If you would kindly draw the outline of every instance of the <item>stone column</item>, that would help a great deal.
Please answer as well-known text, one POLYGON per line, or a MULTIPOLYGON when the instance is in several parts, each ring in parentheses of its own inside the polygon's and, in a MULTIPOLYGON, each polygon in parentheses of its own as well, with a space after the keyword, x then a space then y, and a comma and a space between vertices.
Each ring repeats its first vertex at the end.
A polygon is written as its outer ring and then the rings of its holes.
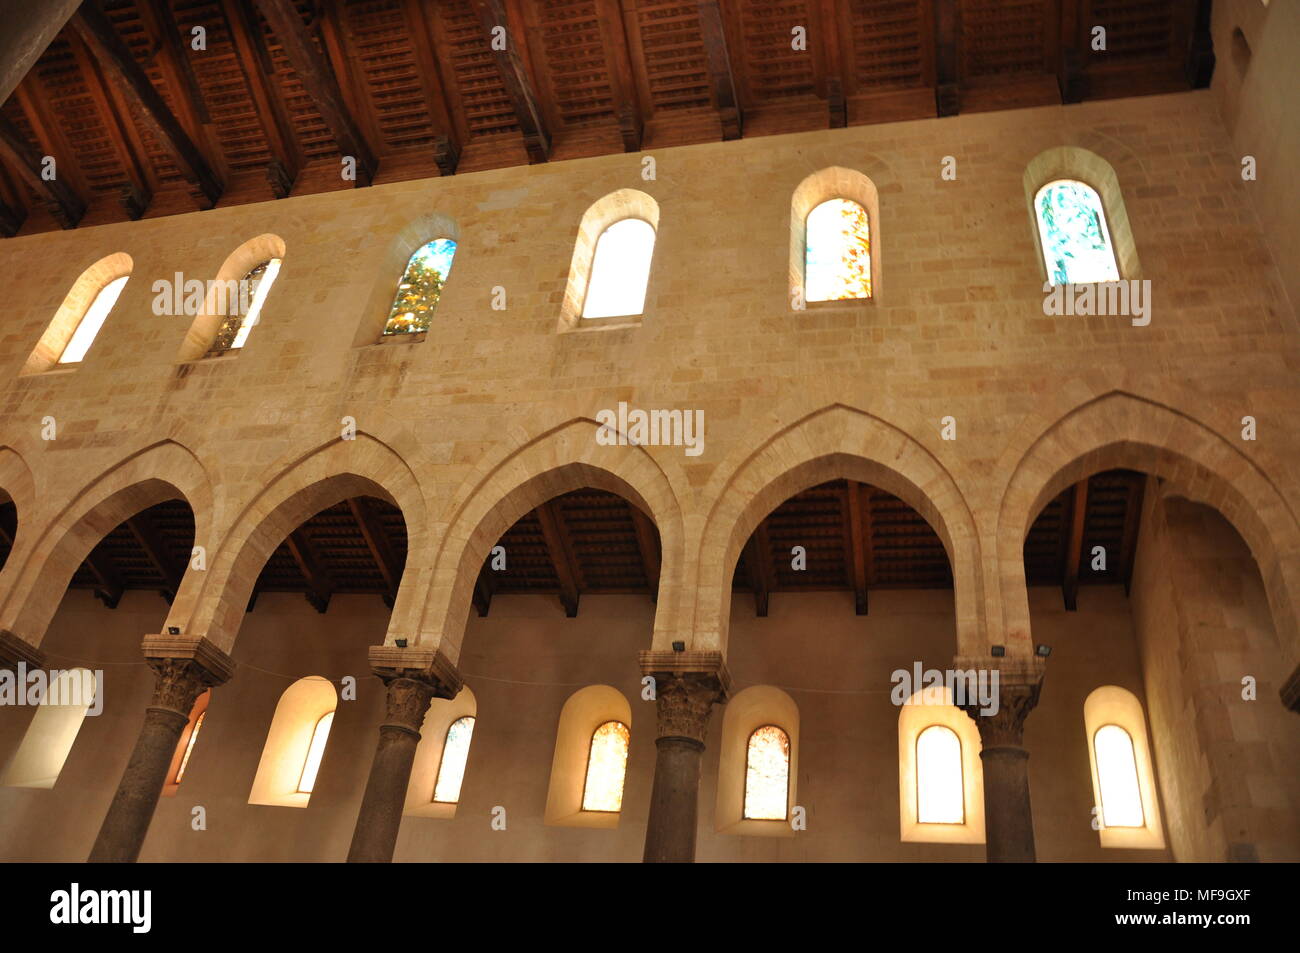
POLYGON ((387 719, 379 728, 379 738, 348 856, 348 862, 391 862, 394 854, 413 763, 425 715, 433 698, 453 699, 459 692, 462 683, 458 672, 442 654, 432 650, 378 646, 370 651, 371 666, 387 687, 387 719))
MULTIPOLYGON (((148 830, 178 742, 198 695, 206 689, 226 682, 233 673, 233 664, 228 655, 204 639, 192 640, 177 636, 148 636, 142 645, 146 660, 156 674, 155 691, 136 744, 89 857, 90 862, 136 862, 148 830)), ((98 687, 100 691, 112 691, 112 683, 98 687)))
POLYGON ((1032 658, 999 658, 991 667, 990 660, 956 659, 955 666, 960 671, 997 670, 999 681, 997 712, 983 715, 981 703, 969 698, 961 706, 976 723, 981 737, 986 837, 986 858, 988 862, 1035 862, 1036 858, 1028 776, 1028 753, 1023 744, 1024 721, 1038 701, 1044 670, 1043 659, 1032 658))
POLYGON ((643 858, 644 862, 693 862, 695 858, 701 757, 712 704, 725 702, 730 689, 729 678, 720 652, 669 652, 653 651, 640 653, 641 670, 655 679, 657 717, 656 764, 643 858))

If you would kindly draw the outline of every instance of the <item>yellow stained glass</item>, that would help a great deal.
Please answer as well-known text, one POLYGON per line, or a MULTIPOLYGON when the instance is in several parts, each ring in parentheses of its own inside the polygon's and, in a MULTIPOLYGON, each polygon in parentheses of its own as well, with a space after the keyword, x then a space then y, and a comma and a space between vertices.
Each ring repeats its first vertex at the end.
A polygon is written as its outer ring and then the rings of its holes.
POLYGON ((790 751, 789 736, 780 728, 772 724, 758 728, 750 737, 747 748, 744 806, 744 819, 785 820, 788 815, 788 802, 790 751))
POLYGON ((617 812, 621 810, 630 732, 627 726, 617 721, 609 721, 599 726, 592 735, 582 806, 583 811, 617 812))

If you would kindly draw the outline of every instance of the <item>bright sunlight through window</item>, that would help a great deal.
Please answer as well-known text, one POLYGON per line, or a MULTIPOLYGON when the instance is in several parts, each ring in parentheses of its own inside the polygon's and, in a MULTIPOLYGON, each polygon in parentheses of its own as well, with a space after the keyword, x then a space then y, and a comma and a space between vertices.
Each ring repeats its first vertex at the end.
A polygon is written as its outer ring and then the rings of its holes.
POLYGON ((474 716, 465 716, 456 720, 448 729, 433 798, 434 802, 454 804, 458 802, 475 721, 474 716))
POLYGON ((1145 825, 1133 742, 1128 732, 1118 725, 1110 724, 1099 728, 1094 737, 1094 744, 1101 796, 1101 820, 1104 827, 1128 827, 1139 828, 1145 825))
POLYGON ((61 364, 81 362, 121 293, 129 276, 122 276, 106 284, 99 292, 81 321, 59 360, 61 364))
POLYGON ((655 239, 655 229, 648 223, 639 219, 627 218, 613 224, 602 233, 597 242, 588 289, 582 313, 584 318, 596 318, 637 315, 643 312, 655 239))
POLYGON ((963 796, 963 784, 960 740, 954 731, 942 725, 932 725, 921 732, 917 739, 917 785, 918 823, 962 824, 965 820, 963 796))
POLYGON ((334 715, 334 712, 329 712, 320 718, 315 727, 297 790, 300 793, 308 794, 312 793, 334 715))

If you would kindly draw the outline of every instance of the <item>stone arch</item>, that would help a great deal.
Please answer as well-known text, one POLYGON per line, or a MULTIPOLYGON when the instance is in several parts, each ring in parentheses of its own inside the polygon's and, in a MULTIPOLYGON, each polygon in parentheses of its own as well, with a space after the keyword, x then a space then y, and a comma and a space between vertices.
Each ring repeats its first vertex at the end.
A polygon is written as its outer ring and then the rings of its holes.
POLYGON ((134 265, 132 257, 124 252, 118 252, 101 258, 82 272, 74 282, 20 372, 20 376, 42 373, 55 367, 99 292, 109 283, 132 273, 134 265))
MULTIPOLYGON (((559 326, 562 332, 579 326, 590 278, 597 242, 602 234, 610 225, 628 218, 635 218, 646 222, 658 233, 660 216, 659 205, 653 197, 636 189, 624 188, 610 193, 593 203, 582 216, 574 244, 574 249, 563 298, 559 326)), ((651 298, 647 295, 647 310, 651 298)))
POLYGON ((238 282, 254 267, 272 258, 284 258, 286 251, 285 241, 276 234, 266 233, 247 240, 228 255, 208 288, 201 311, 194 319, 182 343, 176 361, 182 363, 199 360, 207 353, 227 316, 223 295, 228 282, 238 282))
POLYGON ((895 495, 917 510, 941 538, 953 570, 958 654, 975 654, 984 641, 984 613, 978 537, 973 516, 961 491, 942 463, 912 435, 879 417, 838 403, 810 413, 764 440, 748 442, 759 448, 727 472, 724 483, 711 497, 716 500, 707 519, 700 552, 700 577, 692 649, 726 651, 729 623, 732 575, 744 544, 760 521, 783 501, 806 488, 843 477, 869 483, 895 495))
POLYGON ((791 199, 790 222, 789 292, 792 299, 796 288, 801 292, 805 288, 806 242, 806 221, 810 212, 824 202, 837 198, 851 199, 866 209, 869 221, 872 301, 879 297, 881 274, 881 255, 879 193, 876 184, 862 172, 839 166, 831 166, 810 174, 794 189, 791 199))
POLYGON ((21 453, 9 446, 0 446, 0 502, 12 502, 21 514, 34 504, 35 488, 32 473, 21 453))
MULTIPOLYGON (((15 576, 0 608, 0 626, 38 646, 75 571, 98 542, 124 520, 160 502, 179 499, 188 503, 195 517, 195 541, 209 538, 212 531, 213 495, 206 468, 192 451, 175 441, 163 440, 138 449, 91 481, 62 508, 38 534, 28 534, 22 550, 11 555, 15 576)), ((176 597, 178 601, 197 586, 195 573, 187 571, 176 597)))
POLYGON ((178 596, 166 621, 194 639, 203 636, 225 652, 231 651, 257 578, 272 553, 290 533, 313 514, 354 496, 369 495, 394 503, 402 512, 408 532, 408 557, 391 616, 389 632, 401 635, 408 631, 418 603, 415 583, 423 574, 420 555, 426 551, 426 507, 419 483, 407 461, 384 442, 359 430, 353 439, 335 438, 287 464, 273 468, 256 485, 262 489, 240 509, 204 575, 202 586, 187 601, 178 596))
POLYGON ((376 276, 364 308, 353 343, 354 348, 368 346, 380 340, 395 296, 395 292, 412 255, 425 244, 433 239, 446 238, 455 242, 460 253, 461 231, 457 220, 443 213, 430 211, 413 218, 393 236, 381 259, 374 265, 373 272, 376 276))
POLYGON ((1068 486, 1101 471, 1117 468, 1139 470, 1165 480, 1169 493, 1215 508, 1233 525, 1250 549, 1260 569, 1279 635, 1295 662, 1300 656, 1300 628, 1297 617, 1297 598, 1300 594, 1300 524, 1292 507, 1262 468, 1229 440, 1186 413, 1156 401, 1118 390, 1098 395, 1071 409, 1040 433, 1017 461, 1000 506, 997 540, 1007 644, 1023 654, 1031 651, 1030 621, 1022 551, 1026 533, 1045 504, 1068 486))
POLYGON ((1063 145, 1044 150, 1027 163, 1022 177, 1039 271, 1046 282, 1047 274, 1034 204, 1038 192, 1047 184, 1058 179, 1071 179, 1081 181, 1095 190, 1100 198, 1108 225, 1121 278, 1126 280, 1141 278, 1141 266, 1128 212, 1114 167, 1100 155, 1086 148, 1063 145))
POLYGON ((653 639, 654 648, 667 648, 672 639, 681 637, 674 624, 682 615, 689 595, 685 569, 685 526, 674 485, 660 463, 643 446, 602 446, 595 441, 599 424, 588 418, 573 418, 479 469, 463 483, 452 504, 442 543, 437 554, 419 634, 419 644, 441 650, 453 664, 458 660, 478 572, 495 544, 508 528, 540 503, 572 490, 590 486, 618 494, 652 518, 660 534, 662 557, 653 639))

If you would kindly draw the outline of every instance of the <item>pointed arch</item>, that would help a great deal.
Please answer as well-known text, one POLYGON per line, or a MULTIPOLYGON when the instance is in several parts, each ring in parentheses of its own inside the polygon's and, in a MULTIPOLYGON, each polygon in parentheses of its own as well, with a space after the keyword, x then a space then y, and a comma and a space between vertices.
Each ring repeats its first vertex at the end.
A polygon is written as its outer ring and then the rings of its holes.
MULTIPOLYGON (((20 372, 21 376, 42 373, 57 367, 85 320, 96 310, 93 319, 101 323, 106 319, 113 303, 132 272, 134 264, 132 257, 124 252, 118 252, 101 258, 82 272, 74 282, 20 372)), ((97 327, 88 329, 92 340, 98 331, 97 327)))
POLYGON ((876 486, 902 499, 922 515, 942 541, 952 567, 956 613, 956 646, 963 654, 982 642, 984 607, 977 530, 970 510, 954 479, 937 457, 897 425, 838 403, 810 413, 766 437, 742 442, 757 449, 709 487, 716 502, 709 514, 701 543, 699 593, 691 649, 726 651, 730 614, 731 580, 742 548, 759 522, 784 500, 818 483, 846 477, 876 486))

